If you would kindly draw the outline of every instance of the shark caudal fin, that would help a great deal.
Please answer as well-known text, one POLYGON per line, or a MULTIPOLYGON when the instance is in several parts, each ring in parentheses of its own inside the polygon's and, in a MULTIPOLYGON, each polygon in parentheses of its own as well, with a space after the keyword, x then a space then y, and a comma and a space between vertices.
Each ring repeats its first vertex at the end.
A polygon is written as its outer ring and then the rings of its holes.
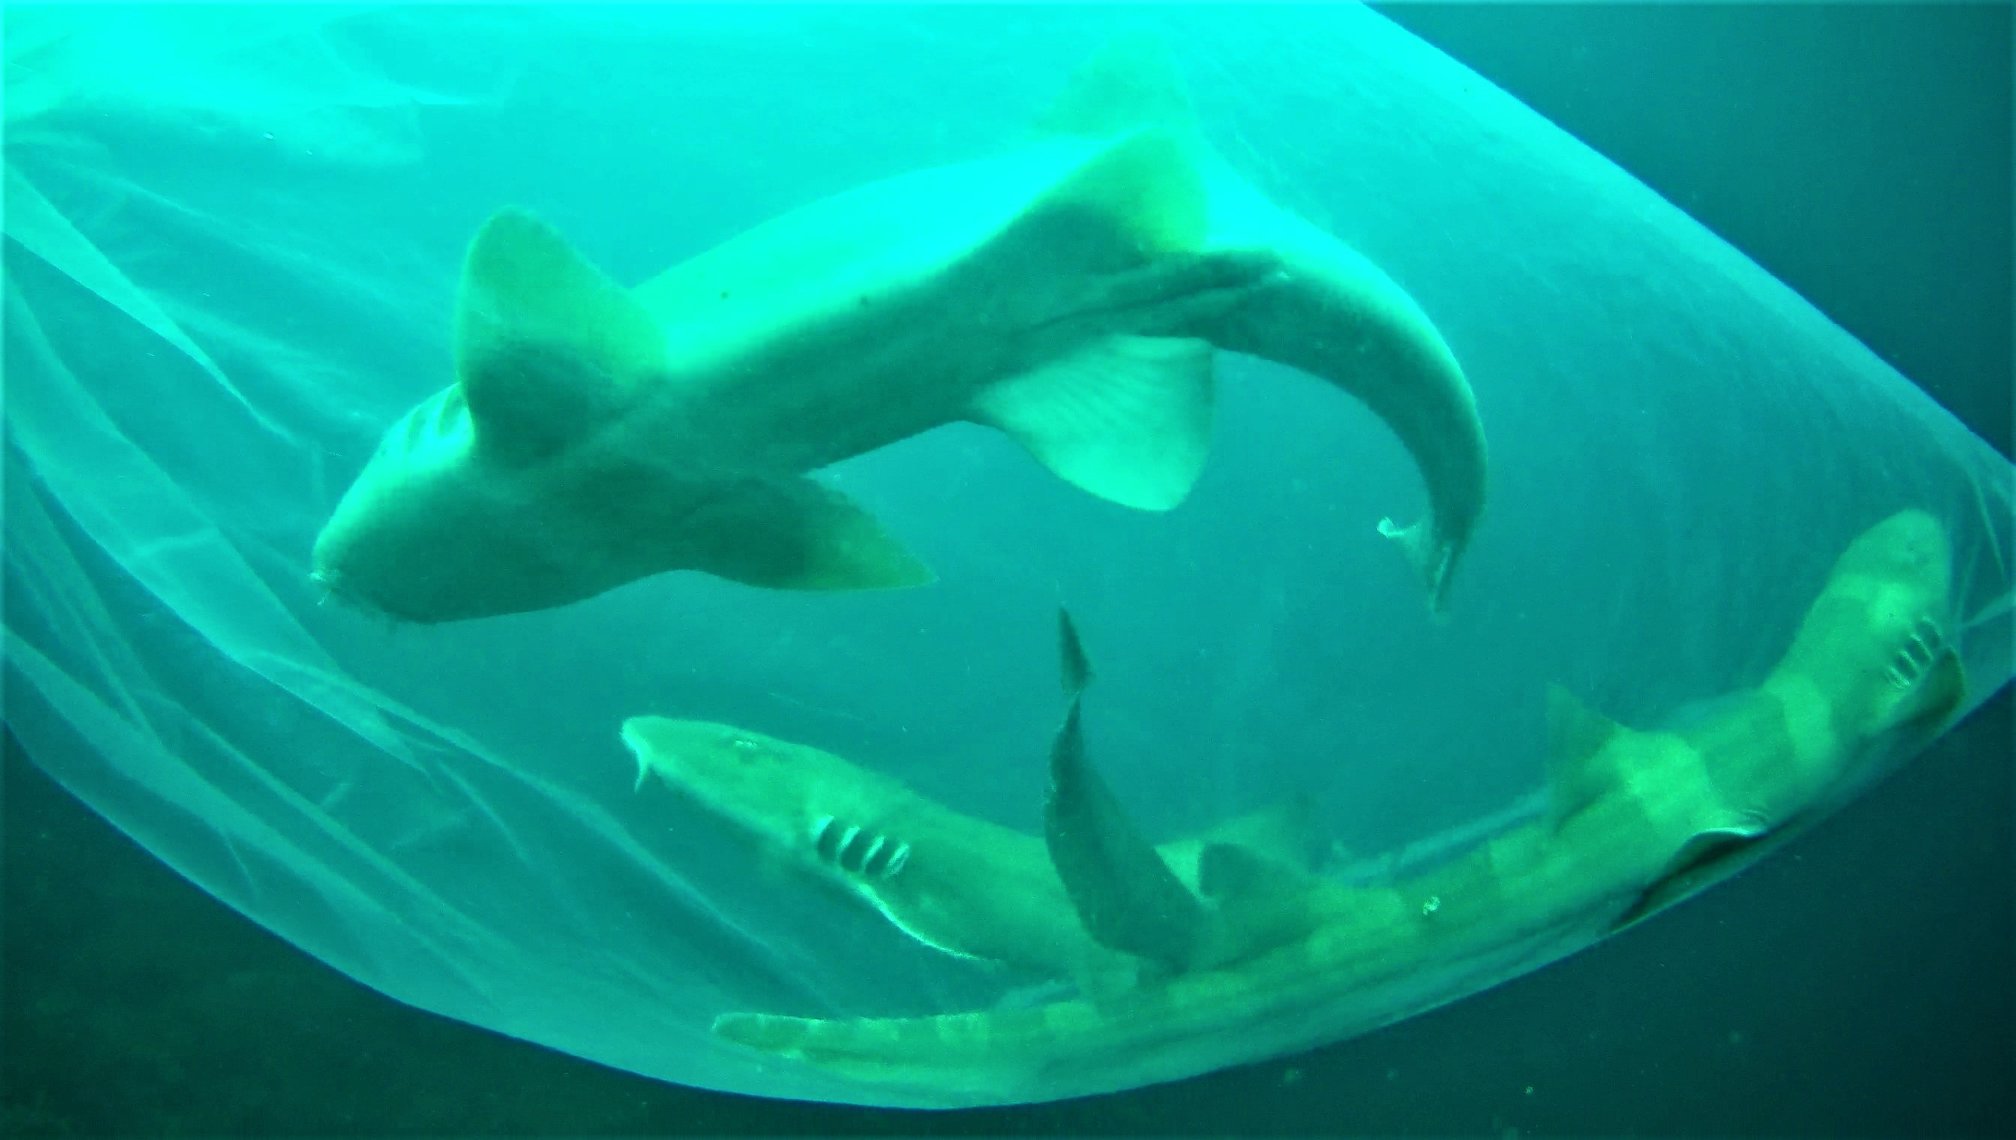
POLYGON ((1052 746, 1050 788, 1044 807, 1044 836, 1053 864, 1087 932, 1101 945, 1180 971, 1196 959, 1206 918, 1203 908, 1134 825, 1108 786, 1086 760, 1082 738, 1080 700, 1074 698, 1052 746))
POLYGON ((653 318, 622 288, 595 267, 551 227, 528 212, 509 207, 493 215, 476 234, 466 256, 455 321, 456 368, 480 446, 506 458, 534 458, 567 445, 620 408, 630 388, 663 370, 666 350, 662 334, 653 318))
MULTIPOLYGON (((1102 945, 1179 971, 1197 959, 1206 928, 1206 913, 1197 898, 1181 882, 1137 828, 1085 755, 1081 721, 1081 693, 1072 693, 1065 721, 1052 741, 1050 786, 1044 807, 1044 836, 1052 862, 1088 934, 1102 945)), ((1068 614, 1060 612, 1068 688, 1074 672, 1080 690, 1089 671, 1068 614)))
POLYGON ((1092 670, 1074 622, 1067 609, 1060 605, 1058 613, 1060 664, 1060 678, 1066 699, 1076 699, 1086 690, 1092 679, 1092 670))
POLYGON ((1397 545, 1428 591, 1431 613, 1438 617, 1446 613, 1446 599, 1456 547, 1436 536, 1432 519, 1424 519, 1403 527, 1390 518, 1381 518, 1377 532, 1397 545))

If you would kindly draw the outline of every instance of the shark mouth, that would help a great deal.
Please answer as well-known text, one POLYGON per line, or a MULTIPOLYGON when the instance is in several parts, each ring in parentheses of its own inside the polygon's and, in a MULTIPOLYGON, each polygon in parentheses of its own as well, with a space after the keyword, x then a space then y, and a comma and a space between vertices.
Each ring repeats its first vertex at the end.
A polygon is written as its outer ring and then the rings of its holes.
POLYGON ((902 870, 910 858, 911 848, 907 842, 894 841, 884 834, 872 834, 859 826, 843 825, 833 815, 822 815, 813 822, 809 832, 814 851, 820 860, 851 876, 884 880, 892 878, 902 870))
POLYGON ((1900 691, 1908 691, 1918 685, 1947 648, 1945 637, 1936 622, 1922 616, 1914 625, 1904 644, 1893 657, 1891 664, 1884 671, 1884 675, 1893 687, 1900 691))

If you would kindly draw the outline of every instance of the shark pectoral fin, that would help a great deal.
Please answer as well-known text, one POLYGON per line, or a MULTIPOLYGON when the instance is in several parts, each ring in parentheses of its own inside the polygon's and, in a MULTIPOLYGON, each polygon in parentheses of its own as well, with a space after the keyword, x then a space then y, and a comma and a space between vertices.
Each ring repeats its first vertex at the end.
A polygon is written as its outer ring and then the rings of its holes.
POLYGON ((1548 735, 1547 770, 1551 817, 1559 824, 1610 790, 1612 778, 1597 765, 1598 758, 1615 735, 1629 730, 1594 711, 1559 684, 1549 684, 1547 691, 1547 721, 1548 735))
POLYGON ((903 588, 928 584, 935 579, 930 570, 886 531, 875 518, 844 495, 809 478, 742 481, 727 487, 680 523, 676 534, 670 536, 670 568, 696 569, 745 584, 769 588, 832 591, 903 588))
POLYGON ((537 456, 580 436, 619 405, 631 385, 663 369, 667 352, 658 322, 625 290, 600 272, 550 226, 524 210, 506 209, 494 214, 474 237, 466 258, 457 306, 455 336, 457 373, 481 447, 510 456, 537 456))
POLYGON ((991 386, 977 398, 973 418, 1008 433, 1055 474, 1086 491, 1118 504, 1145 510, 1168 510, 1183 501, 1201 471, 1209 451, 1213 398, 1212 348, 1203 340, 1112 337, 1021 376, 991 386))
POLYGON ((1758 842, 1770 829, 1762 819, 1748 817, 1701 829, 1688 837, 1666 864, 1659 876, 1639 894, 1630 907, 1611 925, 1614 933, 1684 899, 1709 882, 1718 881, 1763 855, 1767 845, 1758 842))
POLYGON ((1136 828, 1108 786, 1084 756, 1079 700, 1074 699, 1052 747, 1050 790, 1044 806, 1045 839, 1054 867, 1090 937, 1103 946, 1178 970, 1192 965, 1206 937, 1208 917, 1201 905, 1136 828))

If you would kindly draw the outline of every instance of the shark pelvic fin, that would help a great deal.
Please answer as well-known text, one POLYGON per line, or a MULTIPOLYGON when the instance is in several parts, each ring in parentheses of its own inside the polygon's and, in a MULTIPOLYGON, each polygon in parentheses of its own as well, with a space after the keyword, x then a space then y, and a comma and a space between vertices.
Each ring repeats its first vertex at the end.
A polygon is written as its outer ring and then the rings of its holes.
POLYGON ((670 541, 668 568, 696 569, 745 584, 769 588, 829 591, 902 588, 929 584, 935 577, 928 568, 887 532, 875 518, 844 495, 809 478, 745 481, 725 487, 705 506, 680 521, 670 541))
POLYGON ((1212 949, 1220 960, 1236 960, 1308 935, 1321 920, 1319 883, 1301 868, 1232 843, 1209 843, 1198 853, 1198 890, 1215 904, 1217 943, 1212 949))
POLYGON ((1552 817, 1557 823, 1570 817, 1610 790, 1612 780, 1595 763, 1614 736, 1629 730, 1591 709, 1561 685, 1551 684, 1547 688, 1548 776, 1552 817))
POLYGON ((1304 793, 1298 793, 1260 809, 1225 820, 1207 829, 1201 837, 1206 844, 1224 844, 1242 848, 1269 861, 1302 873, 1314 873, 1329 853, 1329 846, 1316 825, 1315 799, 1304 793))
POLYGON ((1186 339, 1114 337, 1031 372, 990 387, 977 400, 976 418, 1009 434, 1059 477, 1097 496, 1122 505, 1147 510, 1168 510, 1184 500, 1202 469, 1209 451, 1213 398, 1213 352, 1207 342, 1186 339))
POLYGON ((1103 136, 1146 125, 1189 128, 1195 119, 1188 92, 1163 38, 1146 30, 1116 37, 1075 71, 1062 92, 1036 121, 1037 130, 1049 134, 1103 136))
POLYGON ((1176 970, 1187 968, 1198 956, 1205 936, 1207 916, 1201 903, 1183 884, 1134 825, 1116 797, 1084 755, 1079 699, 1072 699, 1065 722, 1053 742, 1050 789, 1044 807, 1045 840, 1055 869, 1089 935, 1103 946, 1176 970))
POLYGON ((618 406, 629 386, 665 367, 665 345, 658 324, 631 296, 592 265, 550 226, 524 210, 506 209, 494 214, 475 236, 466 257, 456 316, 457 372, 481 446, 511 458, 536 457, 579 437, 618 406))
POLYGON ((1197 872, 1199 893, 1209 899, 1221 902, 1266 891, 1277 878, 1279 868, 1249 849, 1228 842, 1211 842, 1199 851, 1197 872))

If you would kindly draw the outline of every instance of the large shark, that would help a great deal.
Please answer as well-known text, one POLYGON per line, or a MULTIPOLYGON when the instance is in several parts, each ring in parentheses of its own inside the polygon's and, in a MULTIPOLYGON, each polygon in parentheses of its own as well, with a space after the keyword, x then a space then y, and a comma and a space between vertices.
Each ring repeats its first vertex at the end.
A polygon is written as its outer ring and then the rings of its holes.
MULTIPOLYGON (((919 1104, 1014 1103, 1125 1088, 1257 1060, 1351 1036, 1452 1001, 1566 956, 1725 878, 1836 806, 1936 735, 1964 703, 1964 679, 1949 637, 1951 554, 1945 530, 1930 516, 1914 509, 1888 518, 1862 534, 1841 555, 1785 655, 1756 688, 1720 702, 1716 711, 1681 730, 1641 732, 1610 722, 1557 690, 1551 697, 1550 803, 1545 810, 1443 862, 1383 884, 1333 887, 1307 934, 1221 966, 1148 973, 1126 992, 1085 995, 1036 1006, 911 1018, 814 1019, 755 1012, 723 1014, 713 1028, 728 1040, 885 1087, 919 1104)), ((1067 855, 1097 895, 1124 891, 1139 864, 1083 852, 1067 855)), ((1119 923, 1106 938, 1158 957, 1185 938, 1165 926, 1119 923)))
POLYGON ((1485 450, 1471 390, 1451 350, 1409 295, 1363 256, 1264 199, 1202 145, 1167 65, 1130 45, 1094 60, 1025 143, 989 158, 899 176, 799 208, 626 290, 530 213, 508 208, 485 223, 468 249, 454 321, 456 381, 394 423, 317 538, 312 573, 331 594, 400 619, 432 623, 565 605, 663 570, 692 569, 763 587, 822 590, 898 587, 928 582, 930 572, 862 508, 808 473, 956 420, 995 426, 1065 480, 1117 504, 1164 511, 1185 499, 1209 450, 1215 348, 1229 348, 1303 368, 1361 399, 1388 422, 1416 459, 1427 485, 1430 514, 1414 526, 1380 525, 1406 549, 1438 608, 1484 502, 1485 450))

